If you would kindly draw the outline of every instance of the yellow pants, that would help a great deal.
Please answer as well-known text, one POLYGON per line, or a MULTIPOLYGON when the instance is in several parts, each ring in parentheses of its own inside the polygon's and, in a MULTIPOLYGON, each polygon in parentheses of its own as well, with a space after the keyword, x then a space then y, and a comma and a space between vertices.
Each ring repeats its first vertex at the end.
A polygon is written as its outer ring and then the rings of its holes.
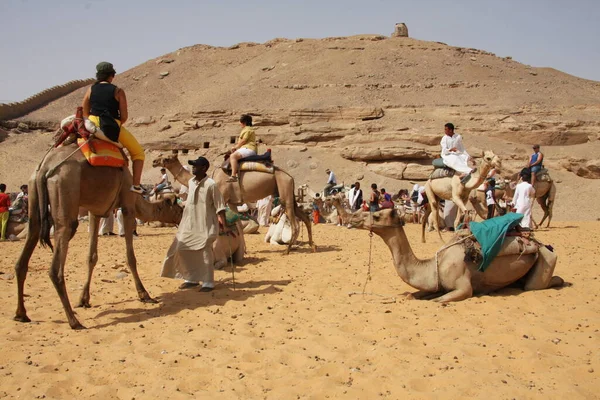
POLYGON ((2 241, 6 239, 6 230, 8 225, 9 215, 9 211, 0 214, 0 227, 1 233, 0 237, 2 241))
MULTIPOLYGON (((116 120, 120 127, 119 139, 118 140, 128 151, 130 155, 132 160, 145 160, 145 155, 144 150, 136 139, 125 127, 121 126, 121 122, 118 120, 116 120)), ((89 118, 98 128, 100 124, 98 116, 90 115, 89 118)))

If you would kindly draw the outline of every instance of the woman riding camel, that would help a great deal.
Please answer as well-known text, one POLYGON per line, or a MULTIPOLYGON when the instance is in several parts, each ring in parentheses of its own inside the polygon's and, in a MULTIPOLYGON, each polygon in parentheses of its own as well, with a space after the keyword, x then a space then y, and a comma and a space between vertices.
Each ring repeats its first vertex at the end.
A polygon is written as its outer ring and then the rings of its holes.
POLYGON ((231 165, 232 175, 226 182, 237 182, 239 178, 238 176, 239 172, 239 160, 257 154, 257 148, 256 137, 254 129, 252 126, 252 116, 244 114, 240 117, 240 122, 242 129, 236 145, 232 147, 229 160, 231 165))
POLYGON ((95 125, 100 127, 100 117, 104 118, 109 117, 115 120, 120 128, 117 135, 110 135, 107 131, 104 132, 111 140, 120 142, 128 151, 133 163, 133 184, 130 190, 143 195, 144 190, 141 186, 141 178, 145 156, 143 149, 135 138, 126 128, 122 126, 128 119, 128 109, 126 96, 124 90, 112 84, 116 72, 112 64, 107 62, 101 62, 96 67, 96 81, 87 91, 83 100, 83 116, 90 119, 95 125))

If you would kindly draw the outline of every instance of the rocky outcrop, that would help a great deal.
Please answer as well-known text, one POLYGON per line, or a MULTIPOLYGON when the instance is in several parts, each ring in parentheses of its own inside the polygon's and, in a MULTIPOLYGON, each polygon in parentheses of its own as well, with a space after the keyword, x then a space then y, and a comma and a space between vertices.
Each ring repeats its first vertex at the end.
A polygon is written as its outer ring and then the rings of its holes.
POLYGON ((350 147, 342 150, 341 155, 344 158, 355 161, 389 161, 408 160, 412 161, 417 160, 432 160, 438 156, 439 151, 435 151, 421 148, 403 147, 373 148, 357 147, 350 147))
POLYGON ((364 121, 382 118, 385 115, 383 109, 378 107, 334 107, 336 108, 314 109, 299 109, 290 111, 289 118, 291 123, 298 123, 302 124, 326 121, 343 120, 362 120, 364 121))
POLYGON ((579 176, 584 178, 591 179, 600 179, 600 160, 591 160, 575 159, 571 158, 562 162, 562 166, 567 170, 574 173, 579 176))
POLYGON ((408 30, 408 29, 405 23, 397 23, 396 22, 394 31, 391 35, 391 37, 409 37, 408 30))

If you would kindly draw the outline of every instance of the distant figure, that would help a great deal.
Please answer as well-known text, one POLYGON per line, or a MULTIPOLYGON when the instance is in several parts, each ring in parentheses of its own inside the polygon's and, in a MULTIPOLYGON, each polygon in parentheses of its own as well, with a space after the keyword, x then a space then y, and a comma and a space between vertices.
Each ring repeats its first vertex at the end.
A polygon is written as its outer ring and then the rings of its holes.
POLYGON ((527 168, 524 168, 520 174, 520 183, 516 186, 513 201, 514 207, 513 211, 524 215, 524 216, 520 223, 521 227, 530 229, 531 227, 532 204, 535 197, 535 192, 532 185, 530 184, 531 174, 527 168))
POLYGON ((448 122, 445 126, 445 134, 441 141, 441 156, 445 165, 461 174, 461 181, 464 185, 470 178, 470 174, 472 170, 468 163, 469 163, 470 156, 466 151, 463 144, 461 135, 454 132, 454 125, 448 122))
POLYGON ((258 217, 258 221, 259 225, 265 227, 269 226, 269 217, 271 213, 272 205, 272 196, 270 195, 266 197, 257 201, 258 217))
POLYGON ((252 116, 245 114, 241 116, 239 121, 242 127, 242 130, 235 146, 231 147, 231 154, 229 159, 231 164, 232 175, 226 182, 237 182, 239 178, 239 160, 250 156, 257 155, 258 147, 257 147, 255 131, 253 127, 252 116))
POLYGON ((377 184, 373 183, 371 186, 372 191, 370 196, 369 199, 369 210, 370 212, 374 212, 379 211, 379 205, 380 193, 377 189, 377 184))
POLYGON ((334 174, 330 169, 326 169, 326 171, 325 171, 328 176, 327 184, 324 188, 324 196, 328 196, 330 194, 330 190, 335 186, 337 185, 337 183, 336 178, 334 174))
POLYGON ((420 188, 419 184, 415 184, 413 187, 412 192, 410 198, 411 202, 412 214, 412 222, 418 224, 419 222, 419 198, 420 188))
POLYGON ((16 197, 15 200, 12 204, 12 206, 9 210, 10 214, 13 218, 17 217, 19 221, 23 222, 28 220, 28 185, 25 184, 20 187, 21 190, 16 197))
POLYGON ((394 203, 392 202, 392 198, 391 194, 387 193, 384 187, 381 190, 381 201, 380 208, 383 209, 389 209, 394 208, 394 203))
POLYGON ((527 167, 530 169, 531 175, 531 186, 535 186, 536 179, 536 175, 543 167, 543 161, 544 155, 540 151, 540 145, 536 143, 533 147, 534 153, 530 156, 527 167))
POLYGON ((154 193, 159 193, 166 188, 170 186, 170 183, 169 178, 167 172, 165 168, 160 168, 161 177, 158 183, 156 183, 153 190, 150 194, 151 195, 156 194, 154 193))
POLYGON ((2 183, 0 186, 0 240, 5 241, 6 239, 6 230, 8 225, 9 215, 9 209, 11 204, 9 196, 5 193, 6 189, 6 185, 2 183))
POLYGON ((361 189, 360 188, 360 183, 356 182, 353 187, 349 192, 349 201, 350 207, 352 211, 356 211, 359 210, 363 202, 363 193, 361 189))
POLYGON ((487 209, 487 218, 488 220, 494 217, 495 211, 496 202, 495 197, 495 179, 488 179, 484 182, 485 186, 485 193, 487 209))

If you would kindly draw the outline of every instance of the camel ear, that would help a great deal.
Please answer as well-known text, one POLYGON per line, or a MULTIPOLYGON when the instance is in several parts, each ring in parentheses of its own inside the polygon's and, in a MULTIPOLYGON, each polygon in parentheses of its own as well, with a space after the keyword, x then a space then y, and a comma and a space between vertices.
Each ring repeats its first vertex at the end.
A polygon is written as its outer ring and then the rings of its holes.
POLYGON ((166 198, 164 201, 168 206, 172 206, 173 204, 173 203, 170 198, 166 198))

